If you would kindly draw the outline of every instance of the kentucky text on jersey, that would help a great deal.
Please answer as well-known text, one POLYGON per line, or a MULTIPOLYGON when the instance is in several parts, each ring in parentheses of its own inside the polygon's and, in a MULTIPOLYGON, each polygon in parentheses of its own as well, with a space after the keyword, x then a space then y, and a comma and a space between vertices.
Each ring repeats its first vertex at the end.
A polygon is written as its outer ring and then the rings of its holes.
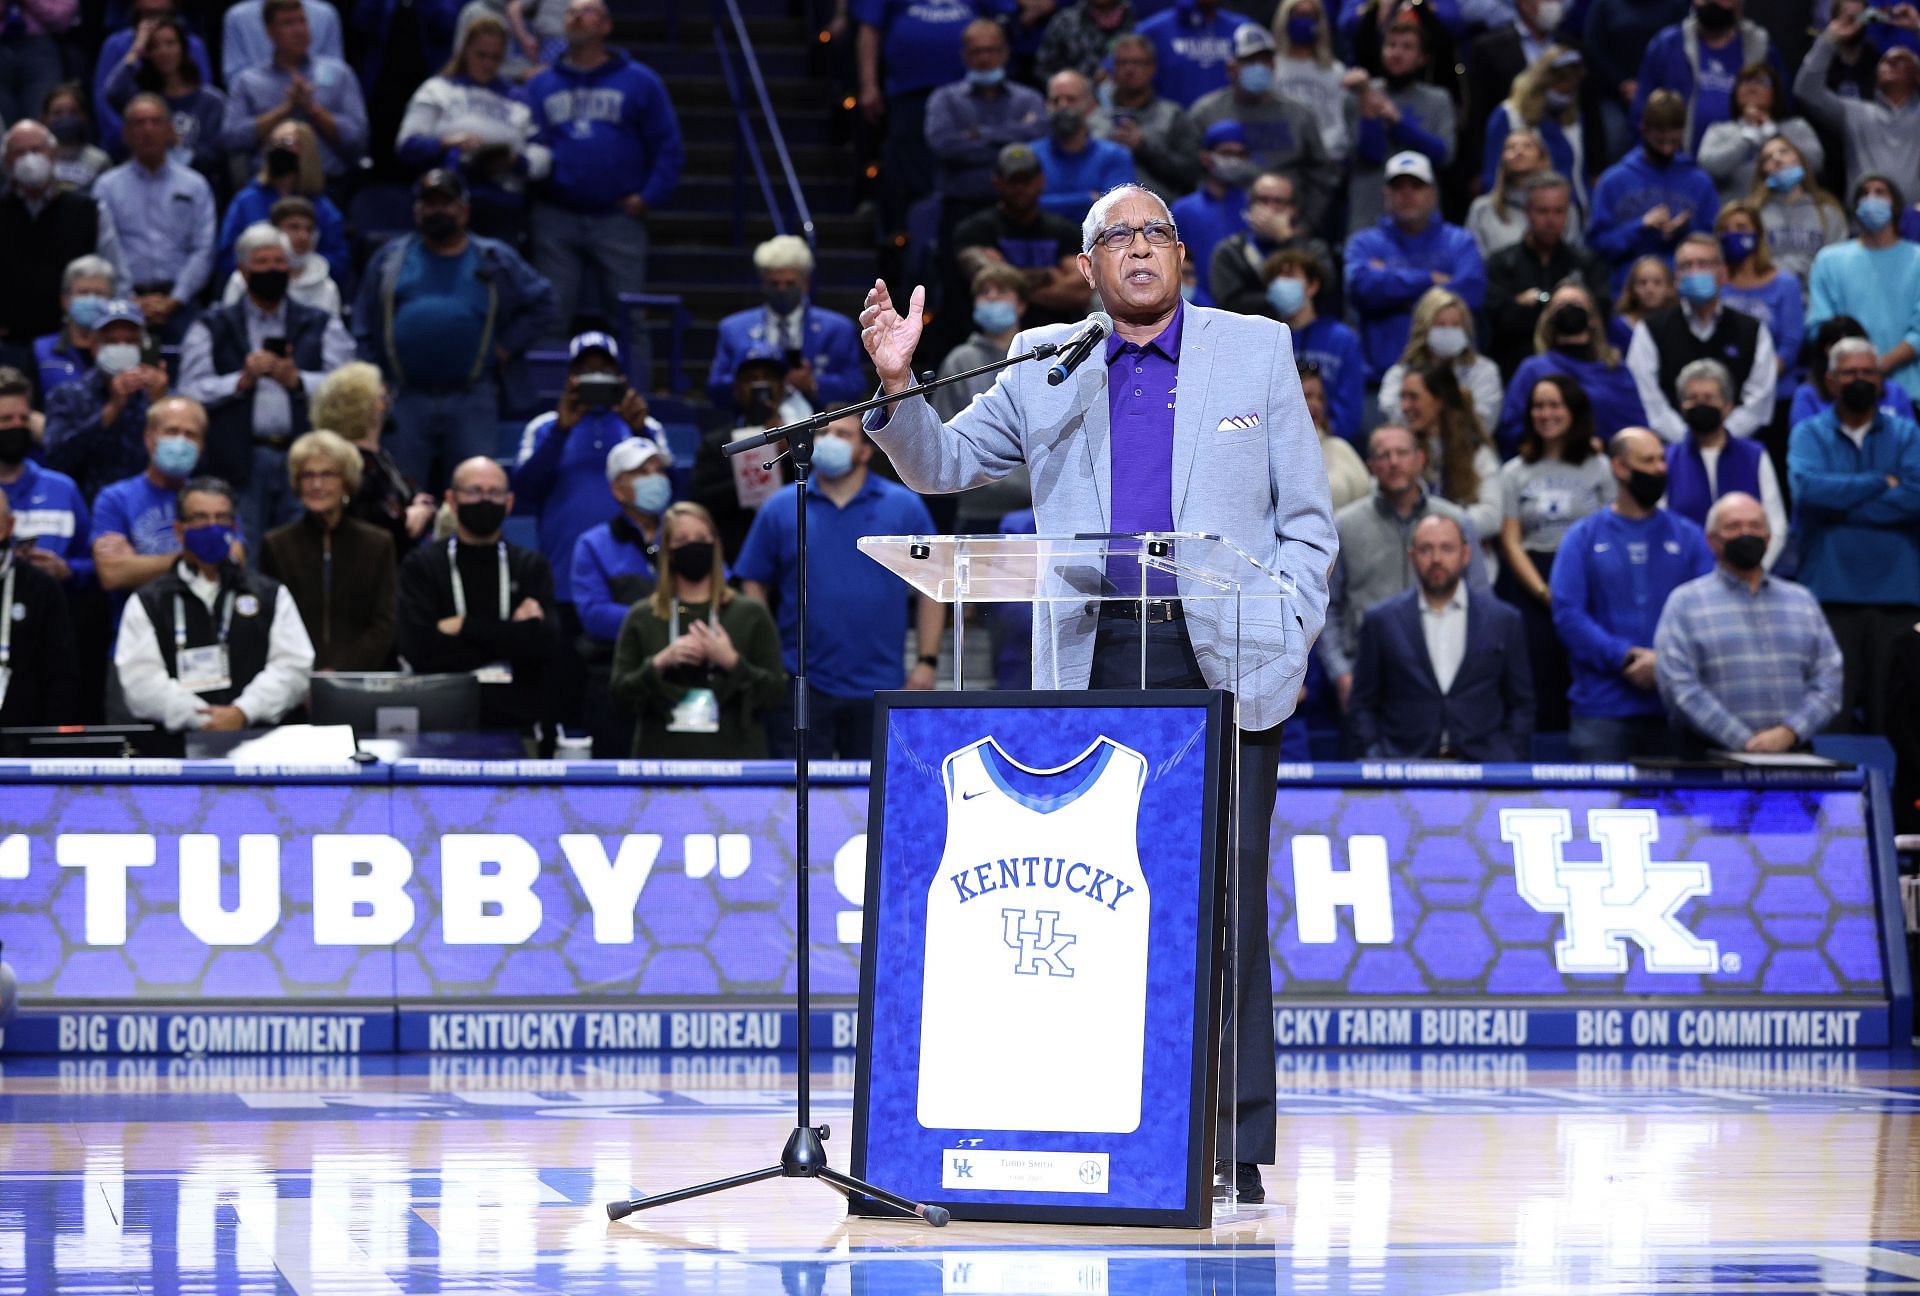
POLYGON ((1137 889, 1113 874, 1082 862, 1069 863, 1067 859, 1048 856, 1026 856, 1000 859, 955 872, 949 876, 962 904, 995 891, 1017 888, 1065 889, 1088 897, 1117 912, 1119 902, 1137 889))

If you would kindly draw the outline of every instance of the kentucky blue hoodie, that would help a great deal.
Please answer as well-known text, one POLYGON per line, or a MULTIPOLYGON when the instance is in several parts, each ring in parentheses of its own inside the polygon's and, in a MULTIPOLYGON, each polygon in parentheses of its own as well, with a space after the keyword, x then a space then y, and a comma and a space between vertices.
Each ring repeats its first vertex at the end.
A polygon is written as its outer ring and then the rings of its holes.
POLYGON ((609 60, 592 71, 583 71, 562 60, 528 82, 525 93, 533 111, 537 142, 550 148, 553 158, 551 175, 539 193, 544 200, 579 213, 597 215, 613 212, 627 195, 639 193, 650 209, 660 207, 675 190, 684 159, 683 137, 668 93, 659 75, 617 50, 608 50, 609 60))
POLYGON ((1622 287, 1629 265, 1641 255, 1659 255, 1670 261, 1676 244, 1690 232, 1712 233, 1720 202, 1713 182, 1688 154, 1676 154, 1664 167, 1654 163, 1643 146, 1636 146, 1618 163, 1603 172, 1592 191, 1592 212, 1586 235, 1587 245, 1605 258, 1613 270, 1614 289, 1622 287), (1671 213, 1690 212, 1688 225, 1670 237, 1640 223, 1644 214, 1663 203, 1671 213))
POLYGON ((1390 216, 1381 216, 1375 226, 1352 235, 1344 253, 1347 299, 1358 314, 1368 381, 1374 382, 1399 359, 1408 339, 1412 309, 1420 297, 1435 285, 1431 274, 1437 271, 1451 276, 1444 286, 1464 299, 1471 310, 1479 311, 1484 303, 1486 283, 1485 268, 1473 236, 1463 228, 1445 222, 1436 214, 1422 231, 1411 234, 1400 228, 1390 216))

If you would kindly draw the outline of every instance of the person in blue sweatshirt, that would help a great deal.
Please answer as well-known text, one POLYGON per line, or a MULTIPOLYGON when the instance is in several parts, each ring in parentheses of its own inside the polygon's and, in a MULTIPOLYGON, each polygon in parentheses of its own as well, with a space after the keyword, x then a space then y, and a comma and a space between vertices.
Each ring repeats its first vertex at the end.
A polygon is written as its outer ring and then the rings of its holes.
POLYGON ((1710 177, 1681 149, 1685 138, 1687 109, 1685 101, 1673 91, 1656 91, 1647 101, 1641 124, 1642 143, 1602 174, 1594 187, 1586 240, 1611 266, 1615 292, 1623 287, 1630 265, 1641 256, 1657 255, 1670 263, 1679 242, 1691 233, 1711 233, 1720 205, 1717 191, 1710 177))
POLYGON ((1156 54, 1154 93, 1186 110, 1204 95, 1228 85, 1233 33, 1254 21, 1246 15, 1221 7, 1220 0, 1176 0, 1173 5, 1139 22, 1137 31, 1153 43, 1156 54))
POLYGON ((1715 561, 1699 526, 1658 506, 1667 487, 1665 443, 1647 428, 1630 428, 1617 433, 1608 447, 1618 491, 1612 507, 1583 517, 1570 528, 1558 548, 1549 583, 1555 628, 1567 648, 1571 669, 1569 744, 1576 761, 1607 762, 1672 754, 1673 738, 1657 689, 1653 644, 1656 627, 1669 595, 1681 584, 1712 571, 1715 561))
POLYGON ((1367 381, 1374 384, 1398 360, 1406 345, 1414 303, 1430 288, 1442 284, 1461 296, 1476 312, 1484 305, 1486 281, 1484 264, 1471 233, 1440 218, 1432 161, 1424 154, 1409 150, 1390 158, 1385 169, 1386 213, 1374 226, 1351 235, 1345 250, 1345 278, 1348 300, 1358 314, 1367 381))
POLYGON ((1317 314, 1314 303, 1322 286, 1323 264, 1311 253, 1300 248, 1275 252, 1262 266, 1267 279, 1267 300, 1271 313, 1292 330, 1294 354, 1299 362, 1316 365, 1328 400, 1329 422, 1334 433, 1357 447, 1364 443, 1364 364, 1358 337, 1344 322, 1317 314))
POLYGON ((595 759, 622 758, 631 752, 636 717, 633 709, 611 693, 611 666, 621 627, 631 608, 652 593, 657 583, 663 515, 672 503, 671 456, 663 443, 638 435, 616 443, 606 457, 605 476, 617 509, 611 520, 588 529, 576 543, 572 559, 571 584, 581 629, 577 645, 586 667, 585 700, 581 721, 592 739, 595 759))
POLYGON ((536 143, 551 151, 550 176, 537 188, 533 217, 534 262, 556 293, 561 328, 572 329, 583 275, 590 267, 602 293, 603 314, 614 314, 616 294, 644 292, 648 246, 647 215, 672 197, 685 157, 678 119, 664 82, 655 72, 608 45, 612 22, 603 0, 572 0, 565 13, 566 56, 527 83, 525 95, 532 108, 536 143))
POLYGON ((1652 95, 1664 89, 1678 94, 1686 104, 1688 150, 1697 152, 1708 126, 1739 117, 1733 94, 1741 70, 1763 61, 1772 67, 1782 86, 1789 81, 1778 50, 1764 27, 1742 16, 1742 0, 1693 0, 1689 16, 1660 30, 1645 47, 1635 82, 1632 116, 1639 119, 1652 95))
POLYGON ((607 458, 611 448, 631 437, 648 437, 657 424, 650 425, 646 398, 628 385, 616 341, 604 332, 588 331, 571 339, 568 377, 556 409, 532 420, 525 428, 510 482, 518 505, 536 514, 539 545, 553 572, 554 596, 570 639, 581 631, 575 612, 571 573, 576 542, 605 515, 607 458))
POLYGON ((1891 416, 1880 408, 1884 383, 1871 340, 1849 337, 1836 343, 1828 355, 1826 380, 1833 407, 1794 426, 1789 438, 1788 471, 1801 547, 1798 580, 1818 598, 1842 651, 1845 670, 1841 711, 1834 728, 1885 733, 1890 645, 1920 618, 1920 429, 1912 420, 1891 416))

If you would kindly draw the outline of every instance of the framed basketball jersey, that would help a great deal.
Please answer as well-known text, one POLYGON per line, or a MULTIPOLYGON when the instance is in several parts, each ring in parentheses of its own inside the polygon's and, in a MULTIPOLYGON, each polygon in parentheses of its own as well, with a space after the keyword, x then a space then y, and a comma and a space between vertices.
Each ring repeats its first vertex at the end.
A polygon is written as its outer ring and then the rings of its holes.
MULTIPOLYGON (((870 799, 858 1070, 856 1074, 854 1173, 969 1219, 1203 1226, 1210 1221, 1211 1140, 1219 1009, 1215 960, 1223 911, 1229 695, 1211 691, 1078 692, 880 694, 870 799)), ((887 1214, 885 1206, 855 1198, 854 1213, 887 1214)))

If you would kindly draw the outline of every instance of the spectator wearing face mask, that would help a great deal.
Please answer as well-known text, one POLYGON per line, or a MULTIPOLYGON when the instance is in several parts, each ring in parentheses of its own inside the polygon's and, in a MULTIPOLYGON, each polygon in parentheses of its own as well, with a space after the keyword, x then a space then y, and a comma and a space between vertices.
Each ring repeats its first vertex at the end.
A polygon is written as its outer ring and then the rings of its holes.
MULTIPOLYGON (((318 237, 316 208, 307 198, 296 195, 278 200, 272 205, 267 223, 285 235, 288 243, 291 278, 288 293, 290 300, 337 318, 342 316, 342 300, 339 286, 332 277, 330 262, 316 251, 318 237)), ((222 304, 229 306, 237 304, 247 293, 246 277, 237 267, 228 278, 222 304)))
POLYGON ((1700 166, 1716 179, 1724 203, 1745 199, 1760 179, 1756 169, 1760 152, 1769 140, 1783 136, 1816 175, 1825 167, 1825 149, 1805 118, 1787 115, 1785 87, 1772 63, 1760 62, 1742 68, 1734 87, 1735 111, 1732 118, 1709 126, 1699 147, 1700 166))
POLYGON ((1348 296, 1358 315, 1370 377, 1385 374, 1406 348, 1415 307, 1434 287, 1445 287, 1469 311, 1484 305, 1485 269, 1471 235, 1440 217, 1432 162, 1423 154, 1409 151, 1396 155, 1387 168, 1386 200, 1390 211, 1374 225, 1350 236, 1345 257, 1348 296))
POLYGON ((55 388, 81 378, 91 370, 96 342, 95 331, 106 303, 113 297, 114 269, 104 258, 89 254, 70 261, 62 275, 60 300, 64 321, 62 329, 35 339, 33 350, 42 402, 48 399, 55 388))
POLYGON ((1533 133, 1545 153, 1536 171, 1553 170, 1571 182, 1576 211, 1583 216, 1590 206, 1584 127, 1580 105, 1586 62, 1578 50, 1553 46, 1544 51, 1514 83, 1510 96, 1493 110, 1485 127, 1481 187, 1491 190, 1502 161, 1505 146, 1515 132, 1533 133))
POLYGON ((23 0, 6 15, 7 74, 0 86, 0 120, 14 121, 27 117, 39 108, 62 79, 62 39, 74 24, 80 7, 75 0, 23 0))
POLYGON ((967 69, 962 79, 933 91, 926 108, 925 141, 938 163, 935 190, 949 210, 944 217, 950 222, 992 204, 992 172, 1001 147, 1038 139, 1047 129, 1046 104, 1039 92, 1007 79, 1007 65, 1010 55, 1005 33, 999 23, 983 18, 969 23, 962 33, 961 54, 967 69))
POLYGON ((1046 190, 1041 199, 1043 208, 1075 223, 1084 217, 1093 200, 1117 186, 1135 181, 1133 158, 1125 148, 1094 135, 1092 117, 1098 107, 1089 80, 1075 71, 1057 73, 1047 84, 1048 135, 1033 145, 1046 177, 1046 190))
POLYGON ((58 185, 54 172, 55 139, 40 123, 30 120, 14 122, 6 131, 2 160, 10 183, 0 199, 0 280, 9 290, 0 296, 0 341, 24 349, 35 338, 57 331, 61 325, 59 300, 64 268, 78 257, 96 253, 114 267, 116 290, 124 287, 125 269, 113 216, 96 198, 67 191, 58 185))
MULTIPOLYGON (((1294 181, 1281 171, 1258 174, 1247 191, 1244 227, 1217 243, 1205 271, 1213 305, 1242 314, 1269 312, 1267 261, 1282 251, 1304 252, 1325 270, 1334 264, 1327 244, 1299 222, 1294 181)), ((1314 301, 1320 314, 1332 316, 1340 315, 1340 286, 1318 275, 1314 301)))
POLYGON ((100 585, 123 600, 125 593, 165 573, 180 545, 174 526, 178 493, 197 468, 206 439, 207 417, 197 402, 185 397, 168 397, 156 403, 148 415, 144 436, 147 459, 143 471, 104 487, 94 501, 90 547, 100 585))
POLYGON ((1860 322, 1875 350, 1881 373, 1911 392, 1920 390, 1920 326, 1914 317, 1914 304, 1920 300, 1920 245, 1900 238, 1892 221, 1903 205, 1902 191, 1886 175, 1866 174, 1853 185, 1853 206, 1860 233, 1856 239, 1823 248, 1814 260, 1805 327, 1812 332, 1832 317, 1846 315, 1860 322))
MULTIPOLYGON (((944 358, 938 370, 940 377, 963 372, 1006 358, 1027 311, 1027 290, 1023 275, 1007 266, 988 266, 975 276, 973 283, 973 335, 944 358)), ((997 519, 1031 504, 1030 474, 1023 463, 1000 479, 960 494, 955 501, 955 528, 961 535, 997 531, 997 519)), ((942 420, 952 419, 994 384, 997 375, 990 373, 938 390, 929 399, 942 420)))
POLYGON ((1739 117, 1734 90, 1741 69, 1763 62, 1770 65, 1781 82, 1785 80, 1778 53, 1764 27, 1742 16, 1743 0, 1693 0, 1690 15, 1660 31, 1646 47, 1635 82, 1633 116, 1641 117, 1652 94, 1664 90, 1678 95, 1685 102, 1685 140, 1688 151, 1697 153, 1709 126, 1739 117))
POLYGON ((65 474, 35 463, 30 455, 36 444, 31 384, 18 369, 0 366, 0 490, 11 503, 14 517, 13 545, 25 545, 20 558, 76 591, 92 582, 93 566, 89 550, 89 509, 76 483, 65 474))
POLYGON ((586 530, 576 543, 571 562, 571 585, 581 627, 576 646, 585 667, 582 714, 597 759, 620 758, 630 754, 636 717, 630 707, 611 694, 611 669, 616 641, 631 608, 652 593, 662 576, 660 563, 664 518, 672 503, 671 456, 660 443, 637 436, 616 443, 607 455, 605 474, 616 508, 611 520, 586 530))
MULTIPOLYGON (((1251 161, 1244 129, 1237 121, 1216 122, 1203 133, 1200 157, 1203 177, 1198 190, 1170 204, 1170 213, 1186 247, 1186 260, 1198 270, 1210 266, 1214 249, 1230 236, 1247 232, 1248 187, 1258 174, 1251 161)), ((1215 305, 1205 273, 1200 275, 1194 300, 1201 305, 1215 305)))
POLYGON ((786 398, 783 357, 765 349, 743 356, 735 372, 732 407, 739 413, 705 432, 688 483, 688 497, 703 506, 712 517, 723 556, 738 555, 759 508, 792 478, 788 460, 778 456, 785 446, 768 447, 765 456, 756 452, 729 457, 723 452, 727 443, 784 425, 781 407, 786 398), (761 467, 767 460, 775 460, 772 470, 761 467))
POLYGON ((16 549, 17 515, 5 494, 0 494, 0 727, 35 726, 76 723, 84 717, 80 708, 80 667, 67 600, 59 582, 30 559, 37 549, 16 549))
POLYGON ((57 180, 75 192, 85 194, 90 192, 94 183, 113 163, 107 152, 92 142, 93 130, 86 104, 86 92, 78 82, 65 82, 49 91, 40 107, 40 116, 56 140, 55 175, 57 180))
POLYGON ((1723 207, 1714 225, 1729 273, 1722 297, 1728 307, 1748 315, 1766 327, 1774 344, 1778 382, 1791 381, 1798 371, 1798 359, 1804 338, 1804 300, 1801 282, 1776 265, 1757 210, 1741 201, 1723 207))
POLYGON ((1155 92, 1153 84, 1158 58, 1152 42, 1136 33, 1115 38, 1111 52, 1111 77, 1101 90, 1109 124, 1105 137, 1130 151, 1139 182, 1169 202, 1192 190, 1200 175, 1198 154, 1202 130, 1181 106, 1155 92))
MULTIPOLYGON (((1836 316, 1825 321, 1812 334, 1805 377, 1794 393, 1789 409, 1789 428, 1832 408, 1833 400, 1827 386, 1828 358, 1835 344, 1845 338, 1866 339, 1867 335, 1863 326, 1849 316, 1836 316)), ((1914 412, 1911 397, 1900 383, 1888 378, 1884 383, 1879 409, 1891 417, 1913 420, 1914 412)))
POLYGON ((777 235, 756 247, 753 258, 765 304, 729 315, 721 321, 715 355, 708 377, 708 393, 716 408, 727 409, 732 397, 732 377, 743 355, 762 349, 779 352, 787 362, 786 389, 803 397, 811 408, 851 402, 867 394, 867 377, 857 329, 850 317, 814 303, 809 297, 815 258, 804 240, 794 235, 777 235))
POLYGON ((1346 108, 1349 136, 1355 141, 1348 193, 1347 228, 1352 235, 1372 227, 1385 209, 1384 191, 1398 173, 1388 165, 1410 151, 1427 159, 1429 178, 1452 163, 1457 135, 1455 105, 1449 93, 1423 79, 1429 60, 1428 30, 1410 8, 1385 31, 1380 54, 1382 76, 1373 79, 1357 69, 1349 75, 1346 108))
POLYGON ((73 477, 90 500, 108 483, 138 472, 147 460, 143 440, 150 406, 170 390, 166 372, 151 355, 140 308, 126 299, 114 299, 101 308, 93 372, 83 379, 58 387, 47 400, 46 463, 73 477))
POLYGON ((1719 240, 1710 234, 1694 234, 1683 240, 1674 260, 1681 303, 1653 314, 1636 326, 1626 360, 1647 413, 1649 426, 1670 442, 1684 439, 1687 426, 1677 411, 1679 373, 1693 360, 1712 359, 1727 367, 1738 389, 1738 406, 1727 416, 1727 431, 1738 437, 1754 436, 1772 422, 1778 368, 1771 330, 1752 316, 1730 308, 1719 298, 1727 282, 1726 264, 1719 240))
POLYGON ((1720 202, 1712 180, 1685 153, 1687 106, 1678 94, 1663 90, 1648 98, 1640 127, 1643 142, 1601 175, 1594 188, 1586 241, 1613 267, 1615 288, 1624 284, 1629 266, 1639 257, 1652 255, 1671 260, 1682 237, 1710 230, 1720 202))
POLYGON ((1582 278, 1567 278, 1552 288, 1533 334, 1534 353, 1519 365, 1505 393, 1496 441, 1508 450, 1521 444, 1523 427, 1536 383, 1551 375, 1563 375, 1578 384, 1592 405, 1594 432, 1604 444, 1621 429, 1645 425, 1645 414, 1633 376, 1606 334, 1595 290, 1582 278))
POLYGON ((1318 229, 1324 220, 1333 195, 1337 168, 1326 150, 1320 125, 1303 105, 1275 90, 1275 41, 1270 31, 1251 23, 1234 33, 1230 85, 1202 97, 1191 109, 1192 118, 1203 132, 1218 121, 1235 121, 1241 126, 1253 165, 1261 170, 1285 174, 1292 183, 1302 225, 1318 229))
MULTIPOLYGON (((1834 18, 1806 56, 1793 83, 1795 92, 1815 124, 1843 137, 1847 184, 1857 192, 1868 175, 1882 176, 1898 193, 1920 193, 1920 152, 1915 139, 1916 107, 1920 107, 1920 56, 1904 44, 1888 44, 1874 65, 1874 93, 1848 99, 1830 87, 1828 75, 1840 45, 1862 34, 1862 14, 1836 9, 1834 18)), ((1909 37, 1913 34, 1912 5, 1893 7, 1892 13, 1902 13, 1909 37)))
POLYGON ((1678 379, 1681 416, 1689 429, 1686 439, 1667 447, 1668 485, 1665 507, 1703 527, 1707 522, 1715 501, 1735 492, 1757 499, 1765 510, 1770 538, 1762 563, 1770 571, 1786 541, 1787 514, 1771 456, 1755 438, 1731 438, 1724 423, 1733 406, 1733 383, 1725 367, 1713 360, 1700 360, 1685 366, 1678 379))
POLYGON ((1758 209, 1777 263, 1796 277, 1810 298, 1812 269, 1817 254, 1828 246, 1843 242, 1850 236, 1846 214, 1837 199, 1821 187, 1806 159, 1793 142, 1783 135, 1775 135, 1759 147, 1754 186, 1747 196, 1746 202, 1758 209))
MULTIPOLYGON (((1337 319, 1320 315, 1314 306, 1323 273, 1320 260, 1305 252, 1294 250, 1275 253, 1264 265, 1268 312, 1291 329, 1293 352, 1298 362, 1312 365, 1325 394, 1332 432, 1354 445, 1361 444, 1364 416, 1364 362, 1357 333, 1337 319)), ((1354 461, 1364 477, 1364 466, 1354 461)))
POLYGON ((287 121, 274 128, 267 138, 262 165, 250 183, 235 194, 227 208, 218 236, 216 272, 223 280, 235 270, 236 245, 241 233, 258 223, 271 221, 274 208, 283 200, 296 197, 308 202, 317 229, 319 254, 326 260, 332 275, 343 281, 351 275, 352 265, 344 216, 326 193, 326 179, 315 133, 305 122, 287 121))
POLYGON ((1320 126, 1327 155, 1343 167, 1352 149, 1345 114, 1345 80, 1348 68, 1334 57, 1330 24, 1320 0, 1283 0, 1274 17, 1272 28, 1278 47, 1275 68, 1277 90, 1309 108, 1320 126))
POLYGON ((1201 97, 1228 84, 1228 69, 1235 32, 1252 21, 1243 14, 1221 7, 1218 0, 1185 0, 1140 22, 1137 30, 1154 43, 1157 57, 1155 92, 1186 108, 1201 97))
POLYGON ((1571 190, 1565 178, 1550 172, 1529 178, 1521 194, 1526 230, 1518 242, 1487 257, 1486 312, 1491 324, 1490 355, 1510 379, 1524 360, 1534 354, 1537 326, 1556 287, 1571 277, 1585 284, 1590 302, 1604 301, 1608 280, 1606 268, 1591 250, 1568 240, 1568 224, 1571 211, 1571 190))
POLYGON ((1503 390, 1497 365, 1475 349, 1473 314, 1459 294, 1439 287, 1428 289, 1414 305, 1407 343, 1398 360, 1382 375, 1378 397, 1383 416, 1391 420, 1399 414, 1399 394, 1402 377, 1409 371, 1423 371, 1439 366, 1450 366, 1483 428, 1496 427, 1500 413, 1503 390))

